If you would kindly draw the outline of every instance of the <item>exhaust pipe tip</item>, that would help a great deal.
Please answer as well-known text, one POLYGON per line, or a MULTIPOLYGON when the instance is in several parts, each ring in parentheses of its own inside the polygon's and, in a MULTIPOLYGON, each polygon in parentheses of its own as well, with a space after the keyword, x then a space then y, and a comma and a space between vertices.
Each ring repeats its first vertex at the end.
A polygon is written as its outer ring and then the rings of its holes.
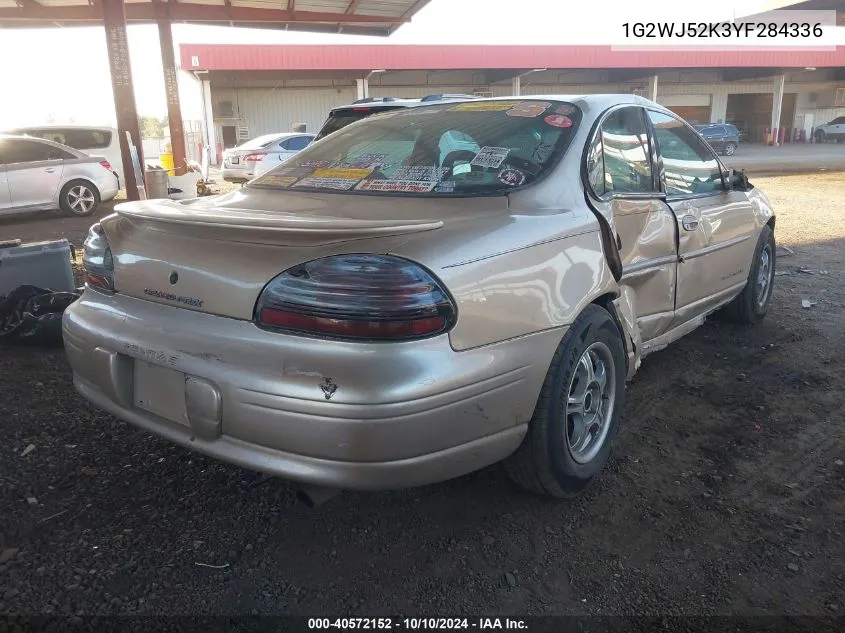
POLYGON ((311 509, 315 508, 323 504, 327 501, 339 494, 342 490, 317 486, 303 486, 296 490, 296 497, 299 502, 311 509))

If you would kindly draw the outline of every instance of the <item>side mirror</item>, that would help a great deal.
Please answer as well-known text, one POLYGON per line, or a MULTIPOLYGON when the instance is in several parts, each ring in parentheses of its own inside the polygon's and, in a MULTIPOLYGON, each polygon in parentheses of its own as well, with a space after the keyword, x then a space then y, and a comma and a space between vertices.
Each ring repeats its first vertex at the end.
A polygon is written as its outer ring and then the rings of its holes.
POLYGON ((729 187, 731 190, 742 191, 747 191, 752 188, 744 171, 745 170, 731 170, 730 174, 728 178, 729 187))

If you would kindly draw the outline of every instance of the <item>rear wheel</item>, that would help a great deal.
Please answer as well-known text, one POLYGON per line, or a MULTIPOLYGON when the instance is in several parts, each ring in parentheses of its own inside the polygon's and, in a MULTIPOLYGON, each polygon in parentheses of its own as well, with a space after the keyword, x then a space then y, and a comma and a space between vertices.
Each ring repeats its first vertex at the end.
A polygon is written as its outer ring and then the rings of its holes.
POLYGON ((67 214, 82 217, 90 215, 95 211, 100 202, 100 196, 98 190, 91 183, 81 180, 74 180, 67 183, 62 189, 60 195, 60 205, 63 212, 67 214))
POLYGON ((825 132, 822 130, 817 130, 816 133, 816 141, 820 143, 826 142, 825 141, 825 132))
POLYGON ((733 156, 735 153, 737 146, 735 143, 728 143, 725 147, 724 151, 725 155, 729 156, 733 156))
POLYGON ((756 324, 762 321, 766 315, 771 301, 773 287, 776 259, 776 243, 772 229, 767 224, 762 230, 755 251, 753 261, 746 286, 743 290, 723 311, 724 316, 731 321, 747 324, 756 324))
POLYGON ((618 427, 624 400, 626 366, 624 349, 620 333, 611 315, 600 306, 590 305, 575 321, 560 344, 547 375, 527 434, 518 450, 505 461, 506 470, 514 481, 530 491, 560 498, 574 497, 588 488, 607 462, 618 427))

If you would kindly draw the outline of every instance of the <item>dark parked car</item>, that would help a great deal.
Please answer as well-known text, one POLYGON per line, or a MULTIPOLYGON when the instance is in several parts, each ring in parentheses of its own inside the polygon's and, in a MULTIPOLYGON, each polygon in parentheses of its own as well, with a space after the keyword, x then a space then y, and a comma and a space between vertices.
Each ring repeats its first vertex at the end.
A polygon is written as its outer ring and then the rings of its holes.
POLYGON ((369 98, 357 100, 350 105, 333 108, 324 124, 316 136, 315 141, 341 129, 349 124, 376 114, 395 110, 435 104, 447 101, 455 101, 474 100, 480 98, 472 95, 458 94, 432 94, 419 99, 400 99, 395 97, 369 98))
POLYGON ((699 133, 711 146, 716 152, 729 156, 733 156, 740 142, 740 132, 734 125, 728 124, 709 124, 707 125, 696 125, 695 128, 699 133))

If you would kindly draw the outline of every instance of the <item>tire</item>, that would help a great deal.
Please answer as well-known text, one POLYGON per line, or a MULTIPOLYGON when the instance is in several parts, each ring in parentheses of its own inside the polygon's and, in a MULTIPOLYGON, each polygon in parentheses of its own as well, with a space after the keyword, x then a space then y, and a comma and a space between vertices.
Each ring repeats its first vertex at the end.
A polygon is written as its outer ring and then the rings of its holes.
POLYGON ((727 156, 733 156, 735 153, 737 146, 735 143, 727 143, 724 149, 724 154, 727 156))
POLYGON ((755 249, 752 263, 747 283, 743 290, 722 312, 726 319, 733 322, 752 325, 760 323, 766 316, 771 300, 775 275, 776 255, 776 245, 774 233, 767 224, 762 230, 755 249))
POLYGON ((816 141, 819 143, 824 143, 825 141, 825 132, 822 130, 817 130, 816 133, 816 141))
POLYGON ((579 495, 589 488, 605 465, 610 455, 624 404, 626 367, 626 357, 620 332, 612 316, 605 309, 591 304, 577 318, 559 345, 547 374, 527 433, 520 447, 504 463, 507 472, 516 483, 529 491, 558 498, 569 498, 579 495), (593 369, 592 381, 587 372, 587 362, 593 369), (605 414, 603 420, 592 416, 601 413, 603 407, 605 414), (600 385, 602 369, 604 377, 604 391, 600 385), (584 433, 589 427, 593 432, 584 433))
POLYGON ((65 214, 78 217, 83 217, 91 215, 96 210, 100 203, 100 196, 99 192, 95 186, 89 182, 84 180, 72 180, 63 187, 60 194, 60 205, 61 209, 65 214))

